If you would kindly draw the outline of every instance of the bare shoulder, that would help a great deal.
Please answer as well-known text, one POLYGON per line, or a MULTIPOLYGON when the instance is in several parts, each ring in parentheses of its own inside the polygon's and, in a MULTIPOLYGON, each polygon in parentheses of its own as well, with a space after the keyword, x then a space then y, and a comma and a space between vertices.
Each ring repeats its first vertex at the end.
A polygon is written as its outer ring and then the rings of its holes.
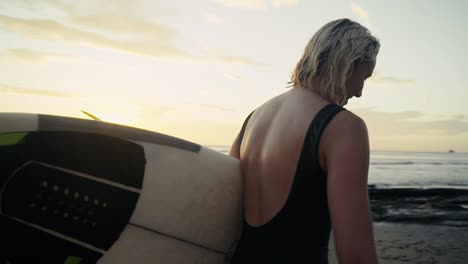
POLYGON ((328 172, 333 171, 339 171, 345 169, 348 173, 351 170, 359 170, 360 177, 365 178, 367 177, 367 170, 369 159, 369 138, 366 124, 362 118, 349 111, 340 111, 329 124, 323 133, 319 147, 321 164, 323 169, 328 172))
POLYGON ((326 129, 332 133, 336 133, 340 132, 341 134, 358 133, 367 132, 367 127, 365 121, 360 117, 348 110, 344 110, 337 114, 333 120, 332 120, 326 129), (347 132, 349 133, 342 133, 347 132))
POLYGON ((339 113, 333 118, 323 132, 319 147, 319 151, 320 163, 325 172, 327 162, 331 156, 342 155, 352 155, 358 153, 365 156, 368 155, 369 147, 367 126, 364 120, 350 111, 345 110, 339 113))

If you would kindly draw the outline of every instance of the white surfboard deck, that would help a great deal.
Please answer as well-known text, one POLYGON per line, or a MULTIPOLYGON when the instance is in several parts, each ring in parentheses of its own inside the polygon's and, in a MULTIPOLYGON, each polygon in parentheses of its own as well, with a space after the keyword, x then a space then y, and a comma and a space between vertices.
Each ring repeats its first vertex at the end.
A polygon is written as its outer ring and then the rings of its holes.
MULTIPOLYGON (((95 247, 66 235, 56 234, 48 228, 37 225, 30 225, 35 228, 100 252, 104 255, 97 262, 105 264, 135 263, 226 263, 226 257, 240 236, 242 225, 242 193, 239 160, 202 146, 189 150, 180 147, 185 141, 152 132, 96 121, 30 114, 0 113, 0 134, 23 132, 46 131, 72 131, 98 134, 121 138, 135 143, 143 147, 146 160, 142 189, 127 188, 140 194, 129 222, 113 245, 107 250, 95 247)), ((93 175, 83 175, 93 180, 93 175)), ((28 223, 17 218, 18 222, 28 223)))

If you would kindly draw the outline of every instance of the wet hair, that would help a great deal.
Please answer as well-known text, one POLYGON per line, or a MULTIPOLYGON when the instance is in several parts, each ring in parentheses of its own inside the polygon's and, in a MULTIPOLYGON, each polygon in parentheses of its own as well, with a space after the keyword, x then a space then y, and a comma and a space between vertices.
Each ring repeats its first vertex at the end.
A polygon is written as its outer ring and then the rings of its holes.
POLYGON ((347 79, 349 78, 357 64, 361 62, 371 62, 375 61, 380 48, 380 42, 373 36, 372 36, 368 29, 356 22, 346 18, 329 22, 317 31, 312 37, 308 43, 301 58, 293 71, 290 84, 294 87, 301 87, 313 90, 326 99, 341 105, 347 98, 347 93, 345 85, 347 79), (312 80, 320 80, 320 87, 315 87, 311 86, 312 80))

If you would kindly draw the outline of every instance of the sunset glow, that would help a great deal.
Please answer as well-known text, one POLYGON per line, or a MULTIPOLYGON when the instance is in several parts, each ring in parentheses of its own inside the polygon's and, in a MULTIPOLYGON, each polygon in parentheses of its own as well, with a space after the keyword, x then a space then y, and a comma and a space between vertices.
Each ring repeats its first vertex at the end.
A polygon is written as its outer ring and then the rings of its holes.
POLYGON ((87 118, 80 110, 87 111, 104 120, 164 133, 206 145, 230 145, 246 116, 266 100, 286 90, 290 75, 307 42, 315 31, 330 20, 347 17, 366 25, 380 40, 382 45, 374 75, 367 83, 362 98, 351 100, 346 108, 362 117, 368 124, 372 150, 445 151, 449 149, 468 152, 468 112, 466 86, 468 82, 467 67, 468 21, 464 13, 468 8, 467 1, 342 1, 269 0, 131 1, 87 1, 41 0, 37 1, 0 1, 0 112, 27 112, 87 118))

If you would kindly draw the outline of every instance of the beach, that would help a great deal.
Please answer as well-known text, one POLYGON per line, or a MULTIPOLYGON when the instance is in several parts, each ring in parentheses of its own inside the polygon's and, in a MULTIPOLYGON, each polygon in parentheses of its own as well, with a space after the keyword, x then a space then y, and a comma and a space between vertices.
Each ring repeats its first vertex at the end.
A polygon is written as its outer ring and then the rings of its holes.
MULTIPOLYGON (((468 170, 468 153, 437 153, 415 152, 373 151, 370 157, 370 162, 368 186, 370 209, 372 214, 374 234, 379 263, 438 263, 445 264, 456 263, 464 264, 468 263, 468 178, 465 174, 468 170)), ((334 243, 332 234, 329 247, 329 264, 337 263, 334 243)), ((229 147, 223 147, 218 150, 226 154, 229 147)))
MULTIPOLYGON (((368 191, 373 222, 374 236, 379 263, 439 263, 443 264, 454 263, 468 263, 468 211, 465 206, 468 202, 468 189, 454 188, 431 188, 427 185, 423 188, 405 187, 391 187, 379 188, 370 184, 368 191)), ((330 264, 337 263, 333 240, 330 240, 330 264)))
MULTIPOLYGON (((437 263, 449 264, 452 263, 468 263, 468 227, 459 227, 436 225, 392 223, 379 222, 374 224, 374 236, 376 244, 379 263, 422 263, 420 264, 437 263)), ((329 256, 330 264, 338 263, 336 258, 334 242, 331 238, 329 256)))

